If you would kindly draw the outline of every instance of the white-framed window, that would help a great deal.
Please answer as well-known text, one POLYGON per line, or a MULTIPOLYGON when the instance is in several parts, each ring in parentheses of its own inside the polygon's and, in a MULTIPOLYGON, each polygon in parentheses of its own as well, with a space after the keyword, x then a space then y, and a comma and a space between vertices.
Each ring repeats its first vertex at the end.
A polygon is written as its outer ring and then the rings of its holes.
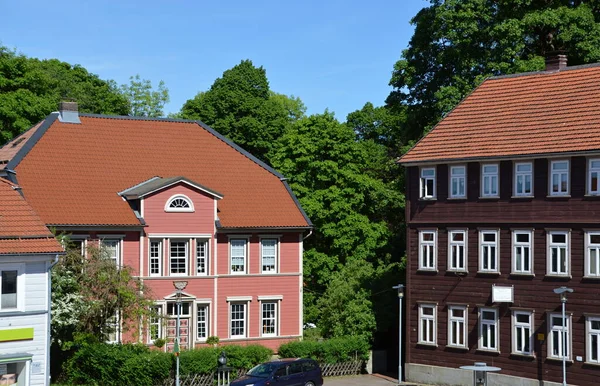
POLYGON ((201 341, 206 340, 209 335, 209 304, 204 304, 198 303, 196 309, 196 339, 201 341))
POLYGON ((434 304, 419 304, 419 320, 418 343, 423 344, 433 345, 437 344, 437 306, 434 304))
POLYGON ((437 251, 437 231, 433 230, 423 230, 419 232, 419 270, 436 270, 437 251))
POLYGON ((600 278, 600 231, 595 232, 585 232, 585 271, 584 275, 587 277, 596 277, 600 278))
POLYGON ((479 349, 485 350, 498 351, 499 349, 498 345, 499 339, 498 335, 499 331, 498 310, 493 308, 481 308, 479 312, 479 349))
POLYGON ((481 167, 481 197, 499 197, 499 168, 498 164, 483 164, 481 167))
POLYGON ((261 336, 277 336, 278 307, 278 302, 274 301, 261 301, 261 336))
POLYGON ((420 169, 420 198, 425 199, 430 199, 436 197, 436 167, 425 167, 420 169))
POLYGON ((569 195, 569 160, 558 160, 556 161, 551 161, 550 166, 550 195, 569 195))
POLYGON ((209 240, 203 239, 196 239, 196 274, 200 276, 208 275, 209 269, 209 240))
POLYGON ((164 210, 167 212, 194 212, 194 206, 192 200, 186 196, 181 194, 176 195, 172 196, 166 202, 164 210))
POLYGON ((163 246, 162 240, 158 239, 149 239, 149 276, 162 276, 163 246))
POLYGON ((188 240, 175 239, 171 239, 169 242, 169 257, 170 275, 173 276, 182 275, 184 276, 188 274, 188 264, 189 248, 189 244, 188 240))
POLYGON ((533 196, 533 162, 516 162, 514 168, 514 196, 533 196))
POLYGON ((515 310, 512 314, 513 332, 512 342, 513 348, 513 353, 523 355, 533 355, 533 313, 529 311, 519 311, 515 310))
POLYGON ((16 311, 22 309, 24 305, 24 282, 25 278, 23 274, 24 270, 24 264, 2 264, 0 267, 0 311, 16 311))
POLYGON ((120 312, 117 310, 111 317, 106 320, 106 327, 108 331, 106 335, 107 339, 106 343, 121 343, 121 321, 120 312))
POLYGON ((121 262, 121 239, 101 239, 101 243, 103 250, 103 252, 107 258, 111 260, 115 265, 115 266, 119 267, 121 262))
POLYGON ((148 343, 153 343, 155 340, 163 338, 162 312, 162 306, 159 305, 151 307, 152 314, 149 318, 148 323, 148 343))
POLYGON ((87 248, 87 242, 88 236, 72 235, 68 239, 65 246, 63 245, 67 251, 76 251, 82 255, 80 256, 85 256, 87 248))
POLYGON ((467 348, 467 306, 462 306, 452 305, 448 307, 448 346, 463 348, 467 348))
POLYGON ((450 198, 466 198, 466 166, 461 165, 459 166, 450 166, 450 198))
POLYGON ((587 192, 590 195, 600 195, 600 159, 588 159, 588 171, 587 192))
POLYGON ((533 232, 530 230, 514 230, 512 233, 512 273, 519 274, 533 274, 533 232))
POLYGON ((586 363, 600 364, 600 316, 587 316, 586 319, 586 363))
POLYGON ((246 273, 247 253, 247 248, 248 240, 239 238, 232 238, 229 240, 230 246, 230 268, 232 274, 242 274, 246 273))
POLYGON ((237 338, 246 337, 247 331, 247 302, 231 302, 230 305, 230 338, 237 338))
POLYGON ((569 243, 570 233, 567 231, 549 231, 548 235, 547 270, 547 275, 557 275, 568 276, 570 273, 570 250, 569 243))
POLYGON ((548 327, 549 331, 548 357, 556 359, 562 359, 564 355, 569 360, 571 355, 571 316, 567 314, 564 320, 561 313, 549 313, 548 318, 548 327))
POLYGON ((276 273, 277 271, 278 240, 279 239, 273 238, 261 238, 261 273, 276 273))
POLYGON ((450 230, 448 233, 449 246, 448 253, 448 270, 453 271, 467 271, 467 230, 450 230))
POLYGON ((495 230, 481 230, 479 233, 479 268, 480 272, 491 272, 495 273, 499 271, 498 250, 499 252, 499 231, 495 230))

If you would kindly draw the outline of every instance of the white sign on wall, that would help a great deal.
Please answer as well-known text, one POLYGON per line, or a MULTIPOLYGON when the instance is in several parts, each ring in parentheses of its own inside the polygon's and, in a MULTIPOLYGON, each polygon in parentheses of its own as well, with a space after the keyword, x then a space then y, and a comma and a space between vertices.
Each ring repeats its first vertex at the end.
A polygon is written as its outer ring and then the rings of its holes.
POLYGON ((492 302, 497 303, 505 302, 508 303, 514 303, 514 286, 502 286, 492 285, 492 302))

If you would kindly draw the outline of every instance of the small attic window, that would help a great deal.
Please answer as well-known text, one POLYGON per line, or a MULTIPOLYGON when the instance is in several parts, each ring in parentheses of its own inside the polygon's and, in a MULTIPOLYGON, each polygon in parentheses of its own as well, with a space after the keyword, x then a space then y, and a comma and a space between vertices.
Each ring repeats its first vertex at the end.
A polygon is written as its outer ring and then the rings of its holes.
POLYGON ((165 212, 194 212, 194 209, 192 201, 184 195, 175 195, 170 198, 167 202, 165 206, 165 212))

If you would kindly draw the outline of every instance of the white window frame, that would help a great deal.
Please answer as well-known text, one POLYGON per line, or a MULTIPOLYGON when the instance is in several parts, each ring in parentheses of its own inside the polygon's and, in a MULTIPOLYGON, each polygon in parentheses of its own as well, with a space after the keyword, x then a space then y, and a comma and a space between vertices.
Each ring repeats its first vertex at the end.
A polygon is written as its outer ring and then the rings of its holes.
POLYGON ((551 196, 566 196, 570 194, 570 161, 567 159, 563 159, 559 160, 551 160, 550 164, 549 183, 549 191, 551 196), (562 169, 555 171, 554 166, 562 163, 566 163, 566 171, 562 169), (554 180, 555 174, 558 178, 558 190, 554 192, 554 180), (566 175, 566 190, 562 190, 562 177, 566 175))
POLYGON ((199 342, 205 341, 210 335, 210 304, 205 302, 196 302, 195 313, 195 332, 194 336, 196 341, 201 341, 199 342), (201 337, 200 335, 201 325, 204 325, 205 336, 201 337), (204 310, 204 319, 203 322, 200 318, 200 311, 204 310))
POLYGON ((249 246, 250 242, 248 237, 229 237, 229 247, 228 245, 229 252, 229 270, 230 274, 235 275, 241 275, 249 273, 248 272, 249 250, 249 246), (233 261, 233 244, 236 242, 241 242, 242 240, 244 243, 244 247, 243 266, 241 270, 234 270, 233 261))
POLYGON ((273 337, 279 335, 279 308, 280 308, 278 300, 260 300, 260 322, 261 336, 266 337, 273 337), (274 324, 273 329, 274 327, 274 333, 265 333, 265 321, 272 320, 274 324), (265 319, 265 308, 264 310, 265 305, 273 305, 273 315, 265 319))
POLYGON ((436 166, 433 167, 422 167, 419 172, 419 179, 420 183, 419 190, 419 197, 422 199, 436 199, 436 166), (432 192, 429 192, 427 188, 427 183, 430 179, 432 182, 432 192), (433 175, 424 175, 426 171, 433 171, 433 175))
POLYGON ((418 344, 429 345, 437 345, 437 304, 429 303, 418 304, 419 310, 418 339, 418 344), (430 315, 423 312, 424 309, 428 309, 432 310, 432 314, 430 315), (428 327, 424 328, 425 323, 428 327))
POLYGON ((499 164, 481 164, 481 197, 499 197, 499 164), (495 172, 486 172, 486 167, 496 167, 495 172), (486 193, 486 189, 489 188, 489 192, 486 193), (495 183, 495 191, 494 188, 494 181, 495 183))
POLYGON ((499 344, 500 340, 499 337, 500 325, 499 327, 498 309, 494 308, 479 308, 479 340, 478 346, 480 350, 500 352, 499 344), (493 313, 493 319, 484 319, 484 313, 493 313))
POLYGON ((467 194, 467 165, 449 165, 450 173, 449 198, 466 198, 467 194), (453 190, 456 186, 456 192, 453 190))
POLYGON ((534 339, 533 341, 534 333, 534 314, 532 311, 518 310, 513 310, 512 315, 512 354, 531 356, 534 354, 534 339), (524 315, 528 317, 528 322, 521 322, 517 319, 519 315, 524 315), (517 347, 519 338, 522 340, 523 344, 522 348, 517 347), (525 351, 525 342, 528 342, 529 351, 525 351))
POLYGON ((0 296, 1 298, 2 279, 2 275, 1 275, 3 271, 17 271, 16 286, 16 307, 9 307, 3 308, 0 300, 0 314, 6 312, 24 311, 25 295, 25 264, 12 263, 10 264, 0 264, 0 296))
MULTIPOLYGON (((570 231, 547 231, 547 275, 552 276, 562 276, 566 277, 570 276, 570 267, 571 263, 570 250, 570 231), (565 270, 564 272, 559 269, 553 271, 553 265, 552 252, 554 248, 566 248, 565 255, 565 270), (565 242, 563 243, 553 241, 553 235, 565 235, 565 242)), ((557 263, 557 268, 561 267, 560 260, 557 263)))
MULTIPOLYGON (((169 276, 187 276, 189 272, 190 245, 190 239, 174 238, 169 240, 168 248, 169 258, 169 276), (172 247, 173 243, 180 243, 184 243, 185 247, 185 254, 184 258, 185 270, 183 273, 179 272, 173 272, 173 264, 172 247)), ((179 256, 175 259, 182 259, 179 256)))
POLYGON ((468 306, 452 305, 448 305, 448 341, 447 343, 449 347, 462 348, 468 348, 468 337, 467 333, 468 315, 468 306), (453 316, 453 310, 463 310, 463 316, 459 317, 453 316), (458 336, 455 335, 459 332, 459 328, 462 333, 463 340, 462 345, 458 340, 458 336))
POLYGON ((468 270, 467 250, 468 242, 468 231, 463 229, 464 230, 454 229, 449 229, 448 232, 448 271, 459 272, 467 272, 468 270), (455 250, 459 251, 462 247, 462 267, 458 263, 459 258, 457 256, 457 264, 454 264, 454 252, 455 250), (453 234, 463 234, 463 241, 453 241, 453 234))
POLYGON ((500 260, 499 256, 500 250, 500 243, 499 239, 500 237, 499 230, 495 229, 483 229, 479 231, 479 272, 484 273, 500 273, 500 260), (485 235, 488 234, 495 234, 495 242, 484 241, 485 235), (488 251, 488 268, 486 268, 484 263, 485 255, 484 251, 488 251), (490 257, 490 252, 492 251, 492 247, 495 252, 494 254, 493 261, 490 257), (491 262, 495 263, 495 268, 489 268, 492 266, 491 262))
POLYGON ((533 256, 533 251, 534 241, 533 243, 534 234, 533 230, 523 230, 519 229, 512 231, 512 269, 511 273, 517 275, 533 275, 534 271, 533 266, 534 261, 533 256), (524 259, 524 250, 528 250, 529 269, 526 269, 524 259), (524 235, 524 234, 528 235, 530 241, 526 242, 518 241, 518 235, 524 235), (521 254, 521 260, 520 265, 517 257, 520 250, 521 254))
POLYGON ((600 315, 593 316, 589 315, 591 316, 586 316, 586 363, 588 363, 596 365, 600 365, 600 325, 598 329, 592 327, 592 322, 596 322, 600 324, 600 315), (592 358, 592 355, 595 350, 596 359, 592 358))
POLYGON ((533 162, 514 162, 514 182, 513 180, 514 187, 514 196, 521 197, 530 197, 534 195, 534 184, 533 173, 534 167, 533 162), (525 187, 527 176, 529 176, 531 192, 525 192, 525 187), (518 171, 518 167, 522 165, 530 165, 530 171, 518 171), (523 190, 521 191, 518 190, 519 182, 519 177, 522 177, 522 184, 523 190))
POLYGON ((195 238, 195 274, 198 276, 208 276, 210 267, 209 263, 210 261, 210 239, 200 238, 195 238), (204 272, 200 272, 200 267, 202 266, 201 261, 203 261, 204 267, 204 272), (203 250, 200 248, 203 244, 203 250))
POLYGON ((115 266, 118 268, 122 266, 122 237, 102 237, 100 241, 102 248, 106 251, 110 251, 111 246, 109 245, 114 243, 115 247, 115 255, 106 255, 110 260, 114 261, 115 266))
POLYGON ((112 344, 116 344, 121 342, 122 337, 121 314, 120 310, 117 310, 114 315, 110 318, 106 320, 106 324, 115 330, 111 333, 107 334, 107 339, 106 343, 112 344), (115 334, 114 335, 114 339, 111 339, 111 335, 115 334))
POLYGON ((593 158, 588 160, 587 186, 587 194, 593 196, 600 195, 600 158, 593 158), (596 179, 597 183, 596 190, 593 190, 592 183, 593 178, 593 174, 596 174, 596 179), (594 166, 593 163, 598 163, 598 166, 594 166))
POLYGON ((148 272, 149 276, 162 276, 163 272, 163 264, 164 240, 157 238, 149 238, 148 245, 148 272), (152 244, 157 242, 158 246, 158 256, 153 257, 153 253, 152 244), (157 259, 158 267, 158 272, 153 273, 152 268, 153 260, 157 259))
POLYGON ((150 308, 156 309, 159 316, 155 318, 151 316, 148 319, 148 331, 147 335, 148 343, 152 344, 155 340, 164 338, 163 317, 163 308, 162 304, 156 304, 150 308), (157 336, 153 339, 152 332, 152 328, 156 328, 157 336))
POLYGON ((600 231, 586 231, 584 236, 585 238, 585 268, 584 277, 593 278, 600 278, 600 243, 592 243, 591 236, 600 236, 600 231), (592 271, 592 263, 595 267, 595 272, 592 271), (593 258, 591 251, 595 251, 595 255, 593 258))
POLYGON ((437 271, 437 230, 419 230, 419 270, 426 271, 437 271), (428 241, 423 240, 423 235, 427 233, 428 234, 433 234, 433 241, 427 240, 428 241), (424 247, 427 247, 426 257, 423 251, 424 247))
POLYGON ((172 196, 166 201, 164 209, 165 212, 193 212, 195 211, 194 207, 193 202, 190 198, 185 195, 181 194, 177 194, 172 196), (173 207, 172 209, 171 204, 176 200, 183 200, 187 202, 188 206, 188 207, 185 208, 181 207, 173 207))
POLYGON ((233 301, 229 303, 228 311, 229 315, 229 337, 232 339, 239 339, 248 337, 249 325, 248 327, 249 301, 233 301), (237 322, 243 322, 242 328, 243 330, 242 334, 238 334, 234 335, 233 332, 234 328, 232 323, 237 322), (239 318, 234 319, 233 316, 234 308, 239 306, 243 306, 243 314, 241 319, 239 318))
POLYGON ((280 246, 279 237, 272 237, 266 236, 260 238, 260 272, 264 274, 274 274, 278 273, 279 263, 278 265, 279 258, 280 246), (274 241, 274 250, 273 261, 273 265, 272 270, 269 266, 269 269, 265 269, 265 264, 264 260, 265 256, 265 241, 274 241))
MULTIPOLYGON (((551 359, 557 359, 562 360, 563 356, 562 345, 563 339, 562 341, 563 326, 554 326, 554 318, 562 319, 562 313, 548 313, 548 350, 547 357, 551 359), (558 353, 554 355, 554 339, 555 335, 558 339, 558 353)), ((571 360, 572 354, 572 314, 565 314, 567 344, 566 351, 567 351, 566 360, 571 360)))

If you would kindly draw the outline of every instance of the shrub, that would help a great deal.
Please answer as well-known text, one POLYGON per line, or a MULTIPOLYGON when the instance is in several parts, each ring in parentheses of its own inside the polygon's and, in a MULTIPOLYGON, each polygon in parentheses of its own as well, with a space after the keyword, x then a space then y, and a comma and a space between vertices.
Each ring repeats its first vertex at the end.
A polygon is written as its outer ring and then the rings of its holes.
POLYGON ((316 360, 322 363, 339 363, 357 359, 368 360, 370 347, 366 339, 355 336, 348 337, 341 337, 320 341, 296 341, 283 344, 279 347, 279 356, 286 357, 292 358, 297 357, 308 357, 316 360))
POLYGON ((273 354, 272 350, 260 345, 236 346, 238 345, 228 345, 221 348, 226 353, 228 360, 227 365, 239 369, 249 369, 262 362, 268 361, 273 354))
POLYGON ((217 368, 217 360, 219 353, 217 349, 210 347, 191 350, 185 350, 180 353, 180 374, 206 374, 211 373, 217 368))

